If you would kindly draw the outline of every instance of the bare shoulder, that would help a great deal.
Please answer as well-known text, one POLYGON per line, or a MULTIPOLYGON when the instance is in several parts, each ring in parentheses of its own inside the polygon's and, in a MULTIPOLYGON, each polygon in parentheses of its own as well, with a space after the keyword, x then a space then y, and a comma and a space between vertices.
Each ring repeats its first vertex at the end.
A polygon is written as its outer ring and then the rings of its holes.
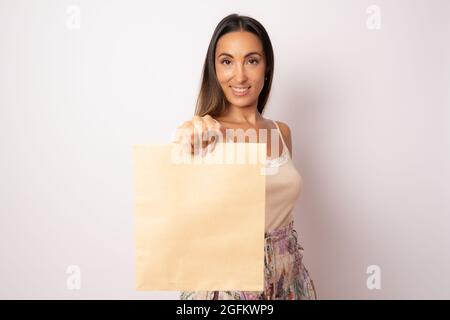
POLYGON ((283 137, 291 137, 291 131, 288 125, 284 122, 280 121, 276 121, 276 122, 278 125, 282 134, 283 134, 283 137))
POLYGON ((291 155, 292 155, 292 142, 291 131, 288 125, 284 122, 280 121, 276 121, 276 122, 278 125, 284 140, 288 148, 291 155))

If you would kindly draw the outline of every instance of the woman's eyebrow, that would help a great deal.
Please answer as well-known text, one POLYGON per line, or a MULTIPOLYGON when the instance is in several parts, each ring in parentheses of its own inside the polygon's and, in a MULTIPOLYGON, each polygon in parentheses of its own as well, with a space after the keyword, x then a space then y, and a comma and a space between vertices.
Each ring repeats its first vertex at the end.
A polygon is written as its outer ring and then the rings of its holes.
MULTIPOLYGON (((244 56, 246 57, 251 55, 256 54, 260 56, 262 56, 262 54, 258 52, 252 52, 248 53, 244 56)), ((219 57, 223 55, 228 56, 232 58, 234 57, 231 54, 227 53, 222 53, 217 56, 219 57)))

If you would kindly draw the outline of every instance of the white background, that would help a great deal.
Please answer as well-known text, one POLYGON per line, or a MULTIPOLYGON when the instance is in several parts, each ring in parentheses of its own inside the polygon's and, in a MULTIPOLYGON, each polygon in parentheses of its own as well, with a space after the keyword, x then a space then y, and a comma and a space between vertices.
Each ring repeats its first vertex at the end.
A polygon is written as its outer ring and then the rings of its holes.
POLYGON ((129 298, 158 299, 177 298, 178 292, 134 292, 134 250, 131 145, 145 143, 168 143, 175 128, 193 115, 203 62, 212 32, 219 21, 231 12, 250 15, 265 26, 273 43, 276 61, 273 89, 264 117, 286 122, 292 130, 294 163, 304 179, 304 190, 296 206, 296 224, 304 250, 304 262, 314 280, 320 299, 450 298, 450 186, 450 44, 450 2, 446 0, 320 1, 100 1, 0 0, 0 298, 58 299, 129 298), (81 290, 68 290, 66 269, 70 264, 81 267, 81 290), (381 290, 369 290, 366 285, 369 265, 378 265, 381 271, 381 290), (366 24, 371 15, 366 9, 375 4, 381 11, 381 29, 370 29, 366 24))

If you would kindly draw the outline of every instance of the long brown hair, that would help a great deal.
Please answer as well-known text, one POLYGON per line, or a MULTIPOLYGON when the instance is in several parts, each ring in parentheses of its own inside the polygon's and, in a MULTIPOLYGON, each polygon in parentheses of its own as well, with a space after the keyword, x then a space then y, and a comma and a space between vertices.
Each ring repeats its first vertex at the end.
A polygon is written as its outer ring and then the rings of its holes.
POLYGON ((221 20, 215 29, 210 42, 203 67, 201 86, 196 105, 195 114, 199 116, 209 115, 213 117, 221 115, 226 110, 227 102, 217 77, 215 67, 215 52, 217 43, 220 37, 227 33, 235 31, 246 31, 251 32, 259 38, 262 44, 266 60, 265 76, 266 80, 258 99, 257 110, 262 115, 269 96, 272 82, 274 67, 274 57, 272 45, 268 34, 262 24, 256 20, 247 16, 243 16, 236 14, 230 14, 221 20))

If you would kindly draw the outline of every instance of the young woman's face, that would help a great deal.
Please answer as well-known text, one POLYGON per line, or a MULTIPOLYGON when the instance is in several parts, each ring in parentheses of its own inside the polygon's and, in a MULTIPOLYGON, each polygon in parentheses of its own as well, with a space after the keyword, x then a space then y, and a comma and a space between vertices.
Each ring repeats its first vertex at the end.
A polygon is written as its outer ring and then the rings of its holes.
POLYGON ((233 105, 239 107, 245 107, 257 103, 259 95, 264 85, 265 79, 265 57, 261 41, 257 36, 250 32, 245 31, 229 32, 219 39, 216 47, 215 62, 216 72, 218 80, 227 99, 233 105))

